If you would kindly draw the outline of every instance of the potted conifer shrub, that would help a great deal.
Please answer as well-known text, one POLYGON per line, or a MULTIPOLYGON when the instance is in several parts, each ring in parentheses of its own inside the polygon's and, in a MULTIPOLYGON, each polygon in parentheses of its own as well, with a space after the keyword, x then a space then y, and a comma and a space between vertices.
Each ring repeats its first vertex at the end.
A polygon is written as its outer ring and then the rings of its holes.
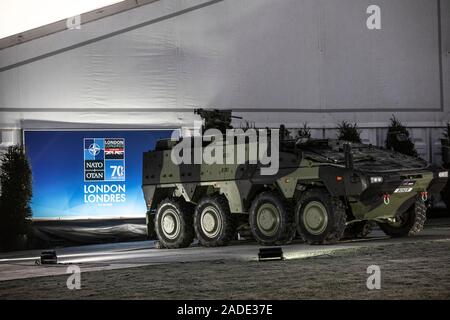
POLYGON ((303 127, 298 130, 297 134, 298 138, 307 140, 311 138, 311 130, 308 126, 307 123, 304 123, 303 127))
POLYGON ((352 124, 345 121, 342 121, 338 126, 338 139, 356 143, 362 143, 360 135, 361 133, 359 129, 357 124, 355 123, 352 124))
POLYGON ((443 134, 443 138, 441 139, 442 157, 443 164, 445 168, 450 168, 450 123, 447 123, 447 125, 445 129, 443 134))
POLYGON ((0 195, 0 250, 7 251, 20 249, 24 249, 27 237, 30 235, 30 225, 31 211, 30 204, 32 196, 32 183, 31 170, 26 156, 21 146, 10 146, 1 158, 0 173, 1 194, 0 195))
POLYGON ((388 129, 388 133, 386 143, 386 148, 390 149, 409 156, 418 157, 418 153, 412 140, 411 139, 410 134, 407 128, 394 116, 389 120, 391 121, 390 125, 388 129))

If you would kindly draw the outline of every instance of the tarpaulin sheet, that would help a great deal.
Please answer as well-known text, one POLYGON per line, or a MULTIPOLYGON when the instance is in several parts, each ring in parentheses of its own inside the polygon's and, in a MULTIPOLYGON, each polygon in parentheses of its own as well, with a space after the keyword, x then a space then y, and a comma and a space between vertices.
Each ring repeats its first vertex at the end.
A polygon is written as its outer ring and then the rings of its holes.
POLYGON ((70 243, 99 243, 116 241, 142 240, 147 238, 147 228, 145 223, 145 219, 116 219, 112 220, 79 220, 33 221, 33 230, 36 237, 46 242, 53 243, 57 242, 70 243))

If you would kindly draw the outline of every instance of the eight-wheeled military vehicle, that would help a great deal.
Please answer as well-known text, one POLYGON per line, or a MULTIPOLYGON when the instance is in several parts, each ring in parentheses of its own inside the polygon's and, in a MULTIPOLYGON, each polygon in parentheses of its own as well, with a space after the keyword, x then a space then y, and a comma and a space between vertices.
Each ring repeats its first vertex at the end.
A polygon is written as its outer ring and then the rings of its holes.
MULTIPOLYGON (((321 244, 334 243, 344 237, 364 237, 375 223, 389 236, 398 237, 416 234, 422 230, 426 218, 427 204, 433 193, 439 193, 447 181, 448 171, 429 168, 424 160, 407 156, 370 145, 329 139, 290 139, 283 126, 279 132, 279 168, 275 174, 270 175, 262 174, 263 164, 248 161, 240 164, 218 163, 208 164, 174 163, 172 153, 179 143, 191 142, 195 137, 182 137, 179 141, 161 140, 157 142, 155 150, 143 154, 143 190, 148 210, 147 219, 149 234, 155 231, 162 247, 169 248, 188 247, 196 237, 202 246, 223 246, 235 238, 237 228, 247 225, 255 239, 262 245, 280 245, 290 243, 297 235, 310 244, 321 244)), ((196 110, 206 121, 204 129, 216 128, 225 138, 226 130, 231 128, 231 111, 205 110, 196 110)), ((216 143, 215 139, 204 139, 189 151, 193 157, 216 143)), ((245 138, 234 140, 235 152, 250 153, 251 142, 245 138)), ((223 157, 229 156, 225 148, 223 157)))

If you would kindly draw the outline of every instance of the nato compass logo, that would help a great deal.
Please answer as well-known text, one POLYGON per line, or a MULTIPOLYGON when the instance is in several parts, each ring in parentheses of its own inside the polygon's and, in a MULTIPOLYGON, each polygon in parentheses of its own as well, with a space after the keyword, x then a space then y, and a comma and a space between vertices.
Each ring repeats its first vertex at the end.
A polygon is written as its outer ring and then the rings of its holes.
POLYGON ((101 149, 99 145, 95 143, 94 143, 90 145, 88 151, 89 149, 89 153, 93 156, 94 156, 94 157, 100 153, 101 149))
POLYGON ((122 138, 84 138, 84 181, 125 181, 125 140, 122 138))

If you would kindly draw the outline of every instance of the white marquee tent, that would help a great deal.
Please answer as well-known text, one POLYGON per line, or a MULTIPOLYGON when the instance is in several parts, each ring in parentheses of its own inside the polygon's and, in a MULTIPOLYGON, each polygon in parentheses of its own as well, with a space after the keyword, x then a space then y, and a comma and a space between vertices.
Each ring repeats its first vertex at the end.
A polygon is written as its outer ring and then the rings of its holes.
POLYGON ((336 124, 343 120, 357 122, 363 130, 364 140, 376 144, 383 144, 389 119, 393 113, 410 127, 417 146, 423 156, 433 162, 439 162, 439 139, 446 121, 450 121, 450 0, 244 0, 160 0, 82 24, 80 29, 68 29, 0 49, 0 125, 2 146, 20 141, 20 129, 41 128, 156 128, 189 125, 194 118, 191 110, 195 107, 231 108, 257 125, 299 127, 308 122, 315 136, 334 136, 336 124), (366 24, 368 7, 374 4, 380 7, 381 29, 370 30, 366 24))

